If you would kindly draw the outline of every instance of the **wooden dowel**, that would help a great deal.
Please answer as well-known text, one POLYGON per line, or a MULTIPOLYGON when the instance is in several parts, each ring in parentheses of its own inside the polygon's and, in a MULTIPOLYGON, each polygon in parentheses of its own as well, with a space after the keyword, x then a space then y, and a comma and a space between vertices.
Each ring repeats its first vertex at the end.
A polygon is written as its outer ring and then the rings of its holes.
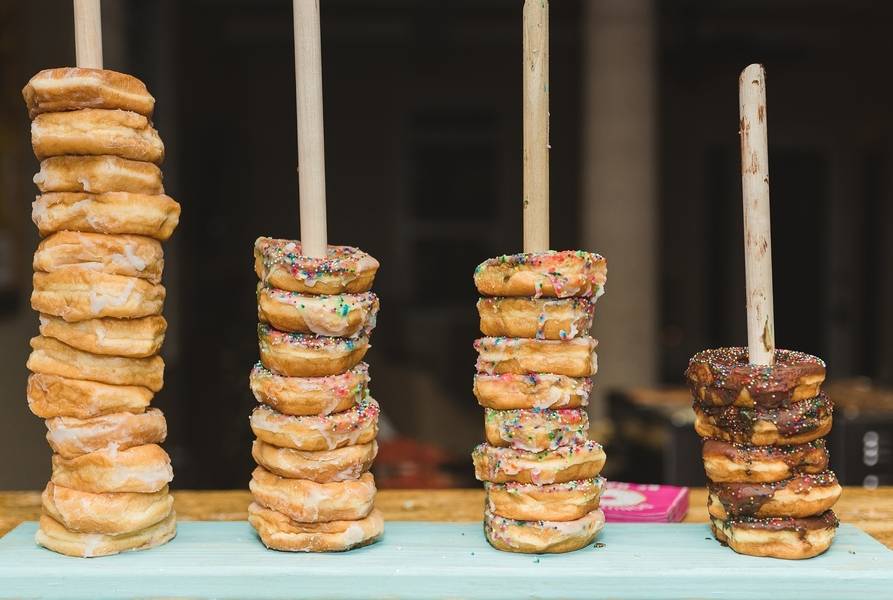
POLYGON ((102 38, 100 0, 73 0, 75 29, 76 63, 77 67, 103 69, 102 38))
POLYGON ((525 0, 523 11, 523 227, 525 252, 541 252, 549 249, 549 36, 549 6, 547 0, 525 0))
POLYGON ((758 365, 774 365, 775 348, 771 248, 770 210, 765 72, 762 65, 752 63, 740 74, 739 82, 741 161, 744 225, 746 293, 748 340, 750 363, 758 365))
POLYGON ((320 14, 318 0, 293 0, 298 152, 300 224, 303 255, 322 258, 326 256, 327 238, 322 84, 321 65, 320 14))

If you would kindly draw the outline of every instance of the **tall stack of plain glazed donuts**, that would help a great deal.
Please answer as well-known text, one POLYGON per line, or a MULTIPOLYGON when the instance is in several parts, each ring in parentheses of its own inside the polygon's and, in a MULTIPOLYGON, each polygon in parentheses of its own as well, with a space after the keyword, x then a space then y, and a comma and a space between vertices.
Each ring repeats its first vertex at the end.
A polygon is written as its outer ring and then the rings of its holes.
POLYGON ((830 398, 820 389, 825 377, 825 363, 817 357, 796 351, 776 350, 774 366, 750 365, 747 348, 734 347, 702 351, 691 358, 686 376, 693 393, 696 431, 704 440, 702 453, 708 481, 708 509, 715 538, 741 554, 790 559, 811 558, 830 548, 838 523, 832 508, 842 491, 833 472, 828 469, 829 458, 824 439, 831 429, 833 407, 830 398))
POLYGON ((547 252, 498 256, 478 265, 473 278, 481 297, 477 304, 483 336, 474 343, 479 354, 473 389, 479 404, 484 408, 485 442, 476 447, 472 455, 476 477, 484 483, 486 494, 484 529, 489 543, 499 550, 530 553, 555 553, 573 551, 592 542, 605 523, 599 504, 604 481, 599 475, 606 459, 601 445, 588 439, 589 421, 585 410, 592 386, 591 376, 597 372, 596 340, 589 336, 597 298, 603 293, 607 270, 604 257, 584 251, 547 252))
POLYGON ((33 219, 43 238, 34 256, 32 306, 39 314, 39 335, 31 340, 27 397, 32 413, 46 420, 48 442, 53 450, 51 479, 42 495, 43 510, 36 538, 39 544, 62 554, 89 557, 153 547, 172 539, 176 531, 173 500, 167 489, 173 475, 169 457, 159 444, 166 438, 166 421, 161 411, 148 406, 163 384, 164 363, 159 354, 167 326, 162 313, 166 290, 160 283, 164 263, 161 242, 168 239, 179 222, 180 206, 164 192, 159 164, 164 160, 164 146, 151 121, 155 101, 141 81, 128 75, 102 69, 62 68, 40 71, 22 90, 31 119, 32 146, 41 168, 33 179, 40 192, 33 204, 33 219))
POLYGON ((254 243, 255 271, 260 281, 257 288, 260 360, 250 374, 250 387, 259 404, 249 419, 256 438, 251 452, 257 465, 249 482, 254 501, 249 507, 249 520, 266 546, 275 550, 317 552, 341 551, 373 543, 383 533, 383 517, 373 506, 376 489, 370 468, 377 453, 378 405, 370 395, 368 365, 363 362, 379 308, 378 297, 370 291, 380 263, 366 253, 349 246, 328 246, 327 258, 313 258, 302 255, 300 242, 262 237, 254 243))

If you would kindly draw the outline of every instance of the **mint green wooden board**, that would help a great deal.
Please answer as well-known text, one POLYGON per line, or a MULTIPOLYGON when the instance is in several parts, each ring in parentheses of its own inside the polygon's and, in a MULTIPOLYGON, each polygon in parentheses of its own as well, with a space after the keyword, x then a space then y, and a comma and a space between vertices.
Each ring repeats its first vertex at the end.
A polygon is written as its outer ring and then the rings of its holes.
POLYGON ((521 555, 498 552, 487 546, 479 524, 388 522, 384 539, 373 546, 341 554, 292 554, 265 550, 247 522, 180 522, 178 536, 171 543, 153 550, 92 559, 67 558, 37 547, 33 541, 36 523, 24 523, 0 540, 0 597, 5 598, 208 598, 405 598, 415 600, 434 598, 494 599, 499 598, 609 598, 624 599, 667 598, 826 599, 855 598, 890 598, 893 593, 893 553, 859 529, 843 524, 829 553, 808 561, 786 561, 740 556, 714 542, 706 525, 674 524, 609 524, 598 538, 605 545, 563 555, 521 555))

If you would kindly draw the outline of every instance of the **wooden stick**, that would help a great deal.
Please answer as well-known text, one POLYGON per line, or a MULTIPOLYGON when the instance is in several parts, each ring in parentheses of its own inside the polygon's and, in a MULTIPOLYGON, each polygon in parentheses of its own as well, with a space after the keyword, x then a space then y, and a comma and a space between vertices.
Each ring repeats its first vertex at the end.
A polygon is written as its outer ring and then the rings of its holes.
POLYGON ((325 257, 327 244, 326 203, 321 58, 319 0, 293 0, 298 150, 300 224, 303 254, 312 257, 325 257))
POLYGON ((549 6, 547 0, 525 0, 523 11, 523 157, 523 223, 525 252, 541 252, 549 249, 549 31, 549 6))
POLYGON ((747 319, 749 356, 752 365, 774 365, 775 349, 771 249, 770 210, 765 72, 762 65, 752 63, 741 73, 739 81, 741 161, 744 223, 747 319))
POLYGON ((77 67, 103 69, 101 18, 100 0, 73 0, 75 29, 76 57, 77 67))

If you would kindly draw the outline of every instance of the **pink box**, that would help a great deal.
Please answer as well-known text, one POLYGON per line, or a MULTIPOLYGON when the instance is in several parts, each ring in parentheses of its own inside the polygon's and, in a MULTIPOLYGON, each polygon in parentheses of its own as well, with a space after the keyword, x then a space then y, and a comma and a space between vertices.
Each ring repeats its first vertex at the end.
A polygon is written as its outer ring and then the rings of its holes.
POLYGON ((678 522, 684 518, 689 508, 689 488, 652 484, 637 484, 608 481, 602 494, 600 505, 604 512, 608 522, 678 522))

